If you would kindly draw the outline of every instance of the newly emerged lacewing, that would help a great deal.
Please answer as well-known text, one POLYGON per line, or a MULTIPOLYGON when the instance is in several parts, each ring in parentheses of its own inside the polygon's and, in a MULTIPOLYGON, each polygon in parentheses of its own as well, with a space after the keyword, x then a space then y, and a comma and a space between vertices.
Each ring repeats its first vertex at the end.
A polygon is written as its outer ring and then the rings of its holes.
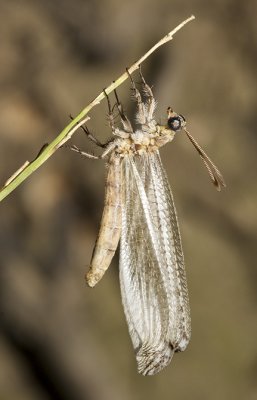
POLYGON ((88 154, 72 145, 72 149, 87 157, 108 159, 108 172, 105 193, 105 202, 100 229, 93 253, 89 271, 86 276, 87 284, 92 287, 98 283, 109 266, 120 240, 120 260, 119 265, 122 300, 130 334, 136 355, 139 373, 146 375, 154 375, 170 363, 174 353, 185 350, 190 339, 191 328, 187 286, 182 248, 175 207, 169 183, 159 155, 159 148, 172 141, 177 131, 184 131, 204 161, 212 181, 219 191, 225 184, 221 173, 187 130, 185 118, 168 107, 167 125, 159 125, 154 118, 156 103, 151 89, 139 71, 142 82, 142 95, 137 88, 131 76, 132 92, 137 104, 136 122, 139 128, 134 130, 124 111, 116 93, 116 103, 112 109, 108 96, 109 120, 114 138, 103 145, 85 128, 88 138, 105 150, 99 157, 88 154), (122 129, 115 127, 113 113, 114 107, 117 107, 122 125, 122 129))

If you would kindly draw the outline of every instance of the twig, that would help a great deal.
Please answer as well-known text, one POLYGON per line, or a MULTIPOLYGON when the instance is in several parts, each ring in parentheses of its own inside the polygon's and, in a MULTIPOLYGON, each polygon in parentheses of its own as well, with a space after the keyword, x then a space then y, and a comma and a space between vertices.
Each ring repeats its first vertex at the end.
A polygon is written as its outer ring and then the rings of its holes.
POLYGON ((0 191, 0 201, 4 199, 7 196, 27 178, 35 171, 67 141, 75 132, 90 117, 86 117, 90 110, 101 102, 106 97, 105 93, 109 94, 123 83, 134 71, 138 69, 141 64, 156 50, 161 46, 173 39, 173 35, 185 26, 189 22, 195 19, 193 15, 185 20, 170 32, 157 43, 116 80, 114 81, 103 91, 87 106, 79 113, 77 117, 73 119, 53 141, 42 150, 36 158, 31 162, 27 162, 20 168, 8 179, 3 187, 0 191))

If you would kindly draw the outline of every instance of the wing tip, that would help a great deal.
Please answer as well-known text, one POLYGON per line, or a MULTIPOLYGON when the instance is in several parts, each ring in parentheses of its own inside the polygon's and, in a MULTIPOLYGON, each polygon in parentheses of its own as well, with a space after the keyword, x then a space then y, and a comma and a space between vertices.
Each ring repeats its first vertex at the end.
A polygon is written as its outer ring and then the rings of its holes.
POLYGON ((174 353, 174 349, 170 343, 166 343, 162 348, 157 348, 153 346, 145 345, 142 346, 137 353, 136 357, 138 365, 138 372, 144 376, 148 376, 155 375, 167 366, 170 362, 172 358, 174 353))

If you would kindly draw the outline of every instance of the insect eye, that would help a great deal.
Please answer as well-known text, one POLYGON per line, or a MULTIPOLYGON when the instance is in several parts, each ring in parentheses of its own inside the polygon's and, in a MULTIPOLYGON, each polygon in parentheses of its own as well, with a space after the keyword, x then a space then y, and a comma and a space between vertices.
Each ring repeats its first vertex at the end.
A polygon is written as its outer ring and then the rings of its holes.
POLYGON ((182 115, 178 115, 174 117, 170 117, 168 120, 168 126, 171 130, 176 131, 181 130, 185 125, 185 119, 182 115))

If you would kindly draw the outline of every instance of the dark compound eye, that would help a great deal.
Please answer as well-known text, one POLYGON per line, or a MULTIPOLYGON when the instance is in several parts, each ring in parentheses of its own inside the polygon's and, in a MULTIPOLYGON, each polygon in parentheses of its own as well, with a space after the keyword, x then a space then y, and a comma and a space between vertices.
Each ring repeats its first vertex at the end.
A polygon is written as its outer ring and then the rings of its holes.
POLYGON ((174 117, 170 117, 168 120, 168 126, 171 130, 176 131, 181 130, 185 125, 185 119, 182 115, 178 115, 174 117))

